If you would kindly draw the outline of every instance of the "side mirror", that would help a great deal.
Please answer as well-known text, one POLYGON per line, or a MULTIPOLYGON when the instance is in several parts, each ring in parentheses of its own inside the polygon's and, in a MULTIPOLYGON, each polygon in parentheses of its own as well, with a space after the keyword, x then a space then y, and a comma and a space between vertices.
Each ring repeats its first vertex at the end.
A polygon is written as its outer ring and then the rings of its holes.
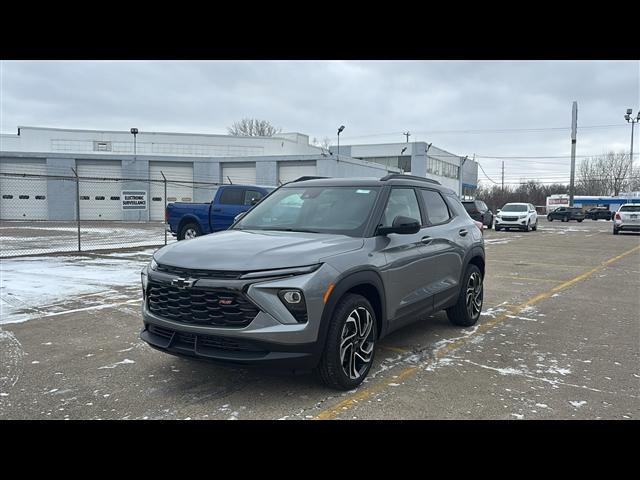
POLYGON ((386 235, 391 233, 404 234, 412 234, 416 233, 420 230, 421 226, 419 221, 413 218, 398 215, 394 219, 391 227, 383 227, 378 229, 378 235, 386 235))

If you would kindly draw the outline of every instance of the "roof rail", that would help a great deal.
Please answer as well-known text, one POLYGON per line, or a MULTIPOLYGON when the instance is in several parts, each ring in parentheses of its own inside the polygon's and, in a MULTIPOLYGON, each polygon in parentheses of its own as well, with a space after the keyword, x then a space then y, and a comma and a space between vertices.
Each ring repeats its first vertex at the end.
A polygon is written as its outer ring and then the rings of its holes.
POLYGON ((410 175, 400 174, 390 174, 380 179, 381 181, 385 181, 393 179, 405 179, 422 181, 436 184, 441 185, 441 183, 435 180, 429 178, 410 175))
POLYGON ((331 177, 317 176, 303 176, 286 183, 294 183, 308 180, 319 179, 324 179, 329 178, 331 177))

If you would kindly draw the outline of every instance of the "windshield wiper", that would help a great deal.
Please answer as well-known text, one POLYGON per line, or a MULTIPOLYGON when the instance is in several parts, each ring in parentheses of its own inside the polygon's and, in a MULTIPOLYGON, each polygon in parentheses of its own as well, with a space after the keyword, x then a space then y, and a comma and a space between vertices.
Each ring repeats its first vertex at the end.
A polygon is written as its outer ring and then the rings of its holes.
POLYGON ((313 233, 321 233, 315 230, 305 229, 283 228, 268 228, 265 230, 279 231, 292 232, 313 233))

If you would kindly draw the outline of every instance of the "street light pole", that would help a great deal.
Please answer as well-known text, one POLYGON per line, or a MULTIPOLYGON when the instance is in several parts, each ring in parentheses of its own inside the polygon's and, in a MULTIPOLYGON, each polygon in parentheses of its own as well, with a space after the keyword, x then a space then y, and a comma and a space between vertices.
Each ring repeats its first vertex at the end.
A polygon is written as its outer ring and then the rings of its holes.
POLYGON ((634 143, 633 145, 634 129, 635 123, 640 122, 640 110, 635 119, 631 117, 632 113, 632 109, 627 109, 624 119, 625 118, 629 124, 630 122, 632 126, 631 133, 630 158, 630 174, 633 175, 633 149, 634 143))
POLYGON ((136 158, 136 137, 138 133, 138 129, 136 128, 131 128, 130 131, 131 135, 132 133, 134 137, 134 162, 136 158))
POLYGON ((345 126, 343 125, 341 125, 338 130, 337 133, 338 138, 337 155, 337 159, 339 162, 339 150, 340 146, 339 141, 340 137, 340 133, 344 130, 345 126))

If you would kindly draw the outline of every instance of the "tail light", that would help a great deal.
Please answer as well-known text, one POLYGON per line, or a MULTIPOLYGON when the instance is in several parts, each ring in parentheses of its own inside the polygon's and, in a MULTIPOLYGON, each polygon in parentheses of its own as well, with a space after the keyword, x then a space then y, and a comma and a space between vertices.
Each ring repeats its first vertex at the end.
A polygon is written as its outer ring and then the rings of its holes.
POLYGON ((622 220, 622 219, 619 213, 616 213, 615 215, 615 219, 618 220, 622 220))

